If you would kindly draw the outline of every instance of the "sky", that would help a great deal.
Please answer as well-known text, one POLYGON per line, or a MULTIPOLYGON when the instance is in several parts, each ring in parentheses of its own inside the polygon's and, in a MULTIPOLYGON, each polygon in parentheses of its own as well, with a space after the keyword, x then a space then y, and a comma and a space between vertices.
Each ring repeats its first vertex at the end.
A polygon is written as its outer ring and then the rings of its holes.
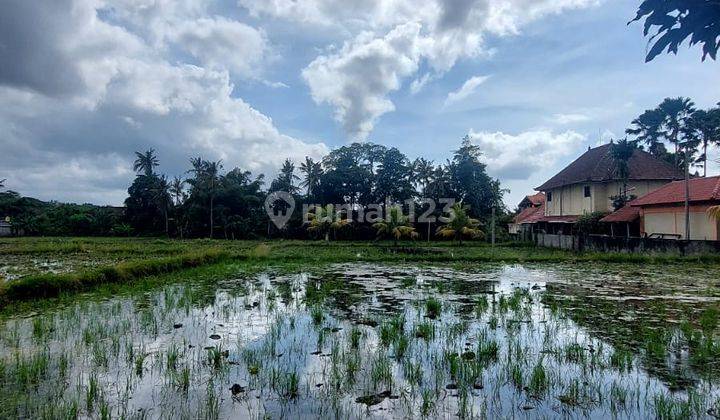
MULTIPOLYGON (((45 200, 121 205, 133 176, 134 152, 154 148, 160 159, 159 171, 170 176, 183 175, 194 156, 221 160, 226 170, 238 167, 272 178, 286 157, 298 162, 308 156, 316 158, 352 141, 369 141, 401 149, 409 158, 424 157, 442 164, 466 135, 480 147, 489 173, 509 189, 504 201, 512 210, 521 199, 589 148, 623 136, 632 119, 668 97, 687 96, 703 109, 720 102, 720 63, 710 60, 702 62, 700 48, 683 48, 678 55, 663 55, 648 63, 643 62, 648 45, 640 24, 627 25, 640 1, 620 0, 363 0, 5 0, 0 18, 0 177, 9 189, 45 200)), ((713 148, 711 158, 720 158, 720 151, 713 148)), ((709 173, 720 173, 715 163, 709 173)))

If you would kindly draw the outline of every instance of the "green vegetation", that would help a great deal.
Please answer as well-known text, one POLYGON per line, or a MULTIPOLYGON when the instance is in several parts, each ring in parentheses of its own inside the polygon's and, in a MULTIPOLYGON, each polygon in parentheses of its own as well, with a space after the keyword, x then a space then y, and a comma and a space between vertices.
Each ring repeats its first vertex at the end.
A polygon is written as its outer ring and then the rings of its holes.
MULTIPOLYGON (((451 160, 441 166, 420 158, 413 162, 397 149, 370 143, 355 143, 333 150, 318 163, 308 157, 299 167, 300 177, 293 161, 286 159, 278 175, 267 185, 263 175, 254 175, 238 167, 225 172, 221 161, 211 161, 198 157, 191 158, 186 178, 171 178, 157 171, 161 162, 154 149, 136 153, 133 169, 136 173, 123 206, 116 208, 41 202, 9 190, 0 192, 0 218, 9 217, 15 233, 33 236, 51 235, 124 236, 160 236, 180 238, 198 238, 251 239, 277 237, 300 239, 323 237, 327 240, 330 232, 342 239, 373 240, 373 224, 383 219, 390 224, 386 229, 378 225, 379 233, 397 238, 413 236, 403 217, 383 214, 380 210, 397 205, 406 213, 423 214, 430 220, 442 215, 442 199, 451 199, 468 206, 469 216, 481 220, 489 219, 493 207, 499 216, 507 213, 502 200, 504 192, 499 183, 487 175, 479 147, 465 138, 451 160), (285 214, 291 206, 272 193, 289 193, 297 205, 283 229, 277 229, 270 222, 267 211, 285 214), (308 230, 301 205, 316 207, 308 230), (338 213, 357 221, 351 228, 340 230, 346 224, 338 213), (438 209, 431 208, 426 199, 435 200, 438 209)), ((498 235, 507 237, 506 228, 498 227, 498 235)), ((428 221, 426 240, 431 236, 430 224, 438 224, 428 221)))
MULTIPOLYGON (((305 262, 298 253, 303 249, 324 258, 344 252, 377 249, 366 244, 332 243, 267 245, 257 253, 258 242, 234 243, 225 252, 243 256, 178 272, 148 276, 126 283, 102 283, 87 294, 9 304, 0 317, 0 417, 122 417, 122 413, 160 409, 183 417, 214 418, 231 408, 248 417, 325 415, 355 418, 375 412, 401 417, 424 412, 429 416, 480 416, 482 412, 506 418, 516 412, 518 403, 538 417, 551 417, 559 408, 573 416, 611 415, 618 417, 696 418, 715 411, 719 352, 717 331, 720 315, 712 305, 696 304, 689 311, 681 302, 643 300, 633 305, 634 319, 628 322, 626 302, 612 306, 596 295, 633 295, 635 285, 653 278, 654 296, 713 296, 714 291, 667 280, 692 275, 699 284, 712 284, 712 271, 704 264, 685 264, 681 272, 667 265, 597 263, 581 268, 575 263, 509 265, 465 260, 437 267, 401 260, 396 247, 386 246, 374 257, 398 258, 393 264, 361 263, 333 265, 305 262), (587 299, 583 289, 611 279, 610 290, 592 289, 587 299)), ((447 247, 466 256, 491 251, 487 246, 447 247)))
MULTIPOLYGON (((656 264, 680 262, 716 265, 720 263, 720 257, 715 255, 685 256, 670 254, 641 255, 637 254, 590 253, 575 253, 566 251, 522 246, 511 244, 493 247, 477 243, 454 246, 449 244, 401 242, 396 246, 391 242, 352 242, 338 241, 327 244, 322 242, 292 241, 261 242, 257 241, 179 240, 115 238, 9 238, 0 240, 0 255, 5 263, 0 263, 0 275, 7 278, 0 289, 0 302, 5 303, 12 300, 52 296, 86 290, 100 284, 133 282, 147 276, 225 261, 242 265, 248 273, 267 267, 285 267, 289 269, 318 267, 327 264, 349 262, 389 263, 396 262, 413 262, 421 264, 450 263, 462 268, 485 262, 520 263, 577 263, 588 262, 605 263, 656 264), (51 262, 53 271, 46 269, 51 262)), ((487 302, 479 302, 478 311, 485 312, 487 302)))

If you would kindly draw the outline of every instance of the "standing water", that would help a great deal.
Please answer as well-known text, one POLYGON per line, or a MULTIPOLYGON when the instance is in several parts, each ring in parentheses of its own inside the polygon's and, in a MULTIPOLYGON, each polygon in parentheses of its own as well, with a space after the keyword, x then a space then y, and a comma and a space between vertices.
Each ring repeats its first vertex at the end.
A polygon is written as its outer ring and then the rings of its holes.
POLYGON ((210 284, 180 283, 106 299, 90 297, 37 314, 0 319, 0 417, 63 418, 88 417, 160 418, 405 417, 643 417, 680 418, 718 416, 718 388, 715 384, 720 348, 715 339, 717 298, 702 286, 680 287, 670 280, 650 285, 650 298, 634 294, 646 279, 662 276, 655 272, 638 272, 629 277, 616 269, 536 266, 490 266, 462 269, 352 264, 331 266, 311 274, 280 275, 269 273, 210 284), (683 320, 690 306, 699 314, 683 320))

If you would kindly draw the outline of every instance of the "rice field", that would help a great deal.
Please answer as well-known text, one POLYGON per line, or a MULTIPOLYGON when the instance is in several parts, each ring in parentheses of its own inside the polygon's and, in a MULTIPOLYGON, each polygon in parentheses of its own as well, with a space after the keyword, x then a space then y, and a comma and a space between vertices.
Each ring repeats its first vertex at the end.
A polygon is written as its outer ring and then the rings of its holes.
POLYGON ((312 266, 258 267, 250 272, 242 264, 222 263, 222 268, 199 268, 170 275, 151 286, 141 284, 116 292, 98 291, 55 301, 41 301, 4 314, 0 319, 0 418, 405 418, 410 417, 527 418, 585 417, 682 419, 720 417, 720 346, 718 327, 720 291, 715 270, 699 264, 682 266, 615 264, 482 263, 430 264, 358 262, 312 266))

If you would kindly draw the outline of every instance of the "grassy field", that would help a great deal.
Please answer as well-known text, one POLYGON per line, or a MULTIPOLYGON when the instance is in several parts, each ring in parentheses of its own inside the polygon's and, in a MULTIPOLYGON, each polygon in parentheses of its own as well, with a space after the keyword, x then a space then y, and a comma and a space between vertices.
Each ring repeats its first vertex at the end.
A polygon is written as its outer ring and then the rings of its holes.
POLYGON ((712 255, 686 257, 666 254, 578 253, 513 244, 502 244, 492 247, 484 243, 466 243, 461 246, 450 242, 402 242, 396 245, 391 242, 336 242, 279 240, 265 241, 175 240, 150 238, 11 238, 0 240, 0 305, 16 300, 49 297, 86 290, 107 283, 128 283, 144 277, 227 261, 242 263, 249 269, 265 266, 315 266, 321 264, 348 262, 413 262, 418 264, 441 263, 468 264, 487 262, 503 262, 507 263, 558 262, 652 263, 686 262, 720 265, 720 256, 712 255))

